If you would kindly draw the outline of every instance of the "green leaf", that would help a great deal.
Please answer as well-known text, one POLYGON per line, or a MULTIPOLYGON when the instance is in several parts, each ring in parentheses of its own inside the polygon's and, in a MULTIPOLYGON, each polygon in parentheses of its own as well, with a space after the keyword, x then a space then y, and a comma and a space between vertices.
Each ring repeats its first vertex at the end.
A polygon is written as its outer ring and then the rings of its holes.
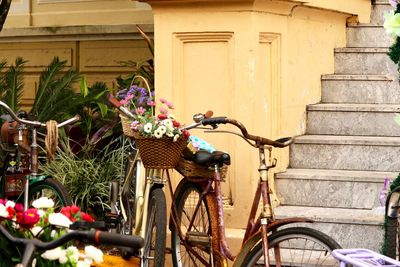
POLYGON ((81 94, 85 97, 89 94, 89 91, 87 83, 86 76, 83 75, 80 82, 80 90, 81 94))
POLYGON ((105 117, 108 111, 108 106, 106 104, 98 102, 97 104, 101 112, 102 117, 105 117))

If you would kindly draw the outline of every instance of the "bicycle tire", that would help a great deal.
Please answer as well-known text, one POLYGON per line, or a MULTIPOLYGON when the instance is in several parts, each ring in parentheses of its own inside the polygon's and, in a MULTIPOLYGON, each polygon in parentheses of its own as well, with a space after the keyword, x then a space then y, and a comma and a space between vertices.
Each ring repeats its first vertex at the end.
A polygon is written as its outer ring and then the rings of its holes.
POLYGON ((185 238, 188 237, 187 231, 188 225, 193 216, 196 216, 194 222, 199 224, 193 226, 193 233, 196 234, 203 239, 203 244, 183 243, 173 222, 171 226, 171 245, 173 265, 175 267, 204 266, 195 255, 194 256, 186 246, 192 246, 189 248, 196 251, 203 259, 205 261, 211 264, 212 258, 210 254, 212 247, 211 241, 212 233, 210 215, 207 203, 203 197, 199 212, 193 214, 196 205, 202 193, 202 191, 199 185, 187 181, 182 184, 181 189, 176 196, 174 200, 177 211, 177 216, 176 221, 181 223, 178 226, 185 238), (208 237, 209 243, 204 243, 204 242, 208 237), (185 213, 186 218, 182 217, 185 213))
POLYGON ((156 187, 151 190, 149 198, 148 214, 147 218, 145 234, 145 243, 143 249, 143 254, 142 259, 144 267, 148 267, 152 266, 157 267, 163 267, 165 260, 166 236, 166 202, 165 195, 161 187, 156 187))
POLYGON ((385 255, 391 258, 396 259, 398 259, 396 255, 398 251, 398 229, 399 225, 398 222, 398 218, 391 218, 387 216, 386 241, 387 243, 385 255))
MULTIPOLYGON (((303 227, 293 227, 291 228, 286 228, 273 233, 268 238, 269 250, 269 254, 271 266, 275 266, 274 246, 279 245, 280 249, 282 267, 289 266, 294 266, 298 267, 305 266, 339 266, 338 262, 331 254, 332 250, 341 248, 339 244, 327 235, 314 229, 303 227), (298 254, 302 252, 304 253, 302 255, 298 254), (312 241, 315 244, 311 244, 312 241), (308 260, 305 263, 304 260, 308 260)), ((243 267, 258 266, 264 266, 263 257, 263 252, 262 243, 260 242, 255 246, 245 258, 242 265, 243 267)))
POLYGON ((72 201, 68 193, 65 188, 60 182, 53 178, 50 177, 35 183, 30 186, 28 194, 29 202, 31 204, 33 200, 37 199, 41 197, 47 197, 53 199, 55 204, 53 209, 58 210, 65 206, 69 206, 72 205, 72 201))

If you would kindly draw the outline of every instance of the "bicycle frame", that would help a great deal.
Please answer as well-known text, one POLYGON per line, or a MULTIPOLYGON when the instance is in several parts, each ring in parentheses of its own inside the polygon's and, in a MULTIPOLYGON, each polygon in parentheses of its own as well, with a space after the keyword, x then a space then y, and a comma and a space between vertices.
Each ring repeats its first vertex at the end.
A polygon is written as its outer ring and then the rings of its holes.
MULTIPOLYGON (((268 171, 276 166, 276 159, 271 158, 272 146, 258 146, 259 154, 259 182, 254 197, 251 210, 247 221, 247 225, 242 244, 241 250, 237 256, 233 255, 227 243, 225 232, 224 215, 222 199, 221 184, 222 180, 219 171, 220 166, 215 166, 213 178, 209 179, 197 180, 185 178, 192 182, 199 184, 202 188, 202 192, 197 204, 195 205, 194 214, 198 212, 201 205, 201 202, 205 200, 210 211, 211 226, 213 233, 211 257, 214 257, 213 253, 217 253, 221 260, 222 266, 226 266, 228 259, 234 262, 233 266, 241 266, 244 257, 259 241, 263 242, 264 252, 264 266, 269 267, 268 248, 268 233, 275 230, 279 227, 286 224, 304 222, 312 222, 311 220, 302 218, 291 218, 280 220, 275 219, 271 202, 271 193, 268 181, 268 171), (257 211, 261 200, 263 202, 261 214, 257 217, 257 211), (265 151, 268 150, 268 163, 266 162, 265 151)), ((174 223, 182 242, 187 243, 179 227, 177 208, 172 201, 170 224, 174 223)), ((192 252, 206 267, 211 265, 201 258, 188 244, 186 248, 192 252)), ((279 253, 279 248, 275 248, 276 262, 276 266, 280 266, 279 253)), ((170 180, 169 172, 167 172, 168 182, 170 190, 171 196, 173 196, 172 186, 170 180)), ((187 231, 190 232, 195 215, 189 223, 187 231)), ((175 192, 179 192, 179 186, 175 192)))

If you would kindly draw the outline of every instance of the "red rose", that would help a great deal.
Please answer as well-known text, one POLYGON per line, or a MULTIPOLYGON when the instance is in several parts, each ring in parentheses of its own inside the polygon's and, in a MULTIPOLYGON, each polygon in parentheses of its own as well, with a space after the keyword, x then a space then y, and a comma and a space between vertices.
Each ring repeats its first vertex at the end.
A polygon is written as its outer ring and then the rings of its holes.
POLYGON ((77 206, 75 205, 72 205, 70 211, 71 209, 71 214, 73 215, 79 212, 80 210, 81 209, 77 206))
POLYGON ((162 120, 167 119, 167 115, 165 114, 159 114, 158 117, 161 121, 162 120))
POLYGON ((179 127, 180 125, 181 124, 177 121, 173 120, 172 123, 173 121, 173 126, 175 127, 179 127))
POLYGON ((6 209, 8 213, 8 219, 12 219, 16 213, 16 211, 10 206, 9 205, 6 209))

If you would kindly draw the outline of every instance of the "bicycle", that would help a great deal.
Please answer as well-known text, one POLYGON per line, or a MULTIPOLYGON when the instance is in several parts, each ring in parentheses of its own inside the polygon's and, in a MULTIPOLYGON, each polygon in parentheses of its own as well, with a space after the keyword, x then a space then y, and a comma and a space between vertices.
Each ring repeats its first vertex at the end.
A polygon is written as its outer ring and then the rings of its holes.
MULTIPOLYGON (((160 267, 164 266, 165 257, 166 235, 166 200, 163 188, 166 181, 162 178, 160 170, 156 169, 145 169, 133 139, 129 138, 131 150, 127 158, 125 174, 122 183, 118 181, 112 182, 110 190, 111 214, 109 214, 109 220, 113 228, 119 233, 127 235, 138 235, 144 239, 144 245, 139 252, 141 267, 154 266, 160 267)), ((129 117, 134 116, 118 102, 115 98, 110 95, 109 102, 123 114, 129 117)), ((122 250, 123 259, 128 259, 134 252, 122 250)))
MULTIPOLYGON (((38 173, 38 154, 37 131, 38 128, 46 127, 46 124, 38 121, 26 120, 26 113, 21 112, 17 115, 8 105, 0 100, 0 106, 6 110, 9 116, 3 114, 2 118, 7 120, 2 125, 1 129, 2 137, 1 148, 6 154, 3 164, 3 170, 1 175, 0 188, 0 197, 9 199, 24 203, 24 208, 27 209, 32 201, 43 196, 51 198, 55 201, 55 208, 71 205, 72 202, 66 190, 60 182, 52 178, 38 173), (29 140, 28 135, 29 131, 31 135, 29 140)), ((79 115, 57 124, 57 129, 80 120, 79 115)))
POLYGON ((384 254, 389 257, 394 259, 398 259, 399 251, 400 253, 399 246, 399 225, 400 191, 400 186, 396 186, 393 190, 390 190, 386 200, 385 210, 386 226, 386 251, 384 251, 384 254))
POLYGON ((227 266, 228 259, 233 261, 233 266, 332 266, 337 263, 330 253, 335 249, 340 248, 339 244, 322 232, 306 227, 288 226, 294 223, 312 223, 310 219, 298 218, 276 219, 271 204, 270 188, 268 182, 268 171, 276 166, 276 159, 271 158, 272 147, 284 148, 292 143, 292 138, 283 138, 273 141, 263 137, 249 134, 244 125, 235 120, 224 117, 207 118, 203 115, 197 114, 194 118, 195 123, 186 127, 186 129, 193 129, 202 126, 212 126, 209 132, 230 133, 241 137, 259 152, 259 181, 249 216, 241 250, 237 256, 233 255, 226 241, 221 188, 221 171, 224 165, 230 165, 230 155, 221 151, 210 152, 199 150, 186 159, 190 161, 198 167, 210 169, 210 176, 184 176, 173 193, 168 171, 167 175, 170 192, 173 197, 169 227, 171 231, 171 244, 173 263, 175 267, 200 266, 227 266), (215 130, 220 124, 231 124, 237 127, 242 133, 215 130), (261 214, 256 218, 260 200, 262 200, 261 214), (267 160, 265 149, 269 154, 267 160))
POLYGON ((37 239, 33 239, 19 238, 12 236, 2 224, 0 224, 0 234, 15 246, 24 248, 21 263, 17 264, 16 267, 28 267, 32 266, 32 262, 36 252, 45 252, 43 251, 54 249, 67 243, 73 240, 81 241, 85 243, 131 247, 138 249, 143 246, 143 239, 136 236, 122 236, 118 234, 100 231, 101 230, 79 230, 82 229, 90 229, 95 224, 91 223, 85 223, 78 221, 70 226, 70 231, 64 235, 55 240, 47 242, 43 242, 37 239))

